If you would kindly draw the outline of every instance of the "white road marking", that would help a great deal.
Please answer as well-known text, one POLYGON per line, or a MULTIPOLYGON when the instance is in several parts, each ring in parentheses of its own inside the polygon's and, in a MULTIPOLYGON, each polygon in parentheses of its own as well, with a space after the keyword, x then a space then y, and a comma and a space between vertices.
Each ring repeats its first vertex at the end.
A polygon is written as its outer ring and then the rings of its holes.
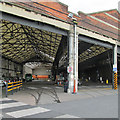
POLYGON ((98 93, 100 93, 104 95, 112 95, 112 93, 108 91, 109 92, 105 91, 98 91, 98 93))
POLYGON ((56 87, 54 88, 60 89, 63 87, 56 87))
POLYGON ((63 115, 55 117, 56 118, 78 118, 80 117, 69 115, 70 114, 67 114, 63 115))
POLYGON ((3 115, 1 113, 0 116, 0 120, 2 119, 3 115))
POLYGON ((1 98, 0 101, 7 101, 12 99, 6 98, 1 98))
POLYGON ((39 89, 35 87, 27 87, 27 88, 31 89, 35 90, 33 89, 39 89))
POLYGON ((49 87, 43 87, 41 88, 48 89, 52 89, 49 87))
POLYGON ((14 103, 1 104, 0 105, 0 109, 10 108, 15 107, 27 105, 28 104, 25 104, 21 102, 12 102, 14 103))
POLYGON ((15 118, 18 118, 32 115, 36 114, 50 111, 50 110, 44 108, 38 107, 34 108, 33 108, 22 110, 17 111, 13 112, 12 112, 5 113, 15 118))

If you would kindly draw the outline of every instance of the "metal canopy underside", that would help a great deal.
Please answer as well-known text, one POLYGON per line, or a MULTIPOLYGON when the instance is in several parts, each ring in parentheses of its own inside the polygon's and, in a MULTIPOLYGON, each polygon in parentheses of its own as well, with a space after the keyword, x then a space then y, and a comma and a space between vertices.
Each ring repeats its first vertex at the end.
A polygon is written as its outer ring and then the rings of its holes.
POLYGON ((0 50, 2 50, 2 56, 7 58, 15 62, 19 63, 23 63, 28 61, 32 59, 33 58, 37 57, 39 60, 40 61, 48 62, 52 63, 54 61, 56 54, 58 48, 61 40, 62 39, 62 35, 61 35, 43 30, 40 30, 36 28, 34 28, 27 26, 15 23, 9 22, 11 21, 1 20, 0 24, 0 34, 1 38, 0 43, 0 50))
POLYGON ((97 39, 86 36, 82 35, 79 35, 78 38, 80 41, 83 41, 88 43, 97 45, 108 48, 113 49, 113 48, 112 44, 105 42, 101 41, 97 39))
POLYGON ((109 49, 107 48, 96 45, 94 45, 92 46, 88 49, 84 51, 84 52, 79 55, 79 63, 81 63, 89 59, 99 55, 107 51, 109 49))
MULTIPOLYGON (((95 58, 99 58, 100 55, 105 53, 106 52, 110 50, 109 48, 105 48, 105 47, 93 44, 91 44, 81 41, 79 41, 79 45, 78 43, 79 47, 78 52, 78 63, 81 64, 87 61, 87 62, 92 59, 95 58)), ((67 66, 67 51, 65 52, 64 53, 59 62, 59 67, 63 67, 67 66)))
POLYGON ((109 67, 112 63, 112 50, 110 49, 94 57, 88 59, 80 63, 79 64, 79 71, 82 71, 89 68, 92 68, 98 65, 109 65, 109 67))

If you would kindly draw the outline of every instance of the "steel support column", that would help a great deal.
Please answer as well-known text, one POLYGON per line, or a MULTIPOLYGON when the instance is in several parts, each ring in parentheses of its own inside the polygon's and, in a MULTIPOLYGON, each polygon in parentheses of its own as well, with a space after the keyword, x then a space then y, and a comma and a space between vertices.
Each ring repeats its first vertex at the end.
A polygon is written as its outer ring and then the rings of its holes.
POLYGON ((74 86, 73 93, 77 93, 78 87, 78 35, 76 29, 76 23, 74 23, 74 86))
POLYGON ((117 44, 115 44, 113 51, 113 83, 114 89, 117 89, 117 44))
POLYGON ((73 71, 74 65, 74 33, 72 28, 69 32, 69 37, 68 35, 69 39, 69 53, 68 51, 69 55, 69 64, 68 68, 70 69, 69 71, 68 78, 69 83, 68 87, 69 85, 68 89, 68 93, 73 93, 74 81, 73 71))
POLYGON ((72 22, 74 23, 72 27, 71 25, 71 31, 69 33, 69 64, 68 69, 69 67, 69 76, 68 74, 69 86, 68 93, 77 93, 78 87, 78 35, 76 29, 77 25, 76 22, 72 22))

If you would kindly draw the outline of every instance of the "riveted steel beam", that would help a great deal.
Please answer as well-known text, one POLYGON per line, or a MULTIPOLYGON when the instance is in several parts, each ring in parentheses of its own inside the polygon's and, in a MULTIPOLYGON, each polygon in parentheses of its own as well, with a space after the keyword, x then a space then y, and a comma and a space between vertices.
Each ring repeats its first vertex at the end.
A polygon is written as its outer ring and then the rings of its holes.
POLYGON ((67 31, 64 30, 51 25, 37 21, 32 21, 32 20, 20 17, 10 14, 4 12, 3 11, 1 16, 0 14, 0 19, 6 20, 9 21, 20 24, 32 27, 42 30, 48 31, 59 34, 67 36, 67 31))
POLYGON ((94 38, 89 37, 87 36, 79 35, 78 38, 78 40, 83 41, 88 43, 97 45, 105 47, 111 49, 113 49, 113 45, 109 43, 105 42, 103 42, 94 38))

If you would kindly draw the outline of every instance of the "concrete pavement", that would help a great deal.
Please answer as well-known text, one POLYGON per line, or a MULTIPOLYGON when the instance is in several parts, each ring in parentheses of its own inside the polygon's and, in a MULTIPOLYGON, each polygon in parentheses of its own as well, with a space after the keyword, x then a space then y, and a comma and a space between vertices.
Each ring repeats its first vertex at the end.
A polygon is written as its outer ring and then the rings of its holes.
POLYGON ((58 105, 57 104, 41 105, 42 107, 53 110, 58 112, 58 111, 65 114, 68 114, 79 117, 80 118, 117 118, 118 116, 118 103, 117 99, 118 99, 117 95, 109 95, 107 96, 101 96, 94 98, 89 98, 85 99, 77 100, 66 102, 64 102, 58 105))
POLYGON ((40 86, 34 85, 30 85, 25 87, 29 87, 29 89, 19 91, 19 92, 14 93, 14 95, 10 95, 8 96, 8 100, 3 99, 3 103, 2 101, 4 107, 2 111, 3 111, 3 116, 6 118, 15 117, 22 118, 20 117, 29 118, 117 118, 118 116, 118 91, 116 90, 112 90, 112 89, 108 87, 107 88, 101 87, 92 88, 94 87, 81 87, 78 92, 78 94, 69 94, 62 92, 64 91, 63 87, 54 86, 54 87, 61 102, 62 103, 56 103, 54 100, 53 95, 50 91, 51 89, 49 85, 45 87, 46 86, 41 86, 47 94, 42 93, 40 100, 36 106, 35 99, 32 95, 28 94, 28 92, 30 92, 34 94, 37 97, 38 94, 34 91, 39 90, 40 90, 40 86), (17 106, 15 102, 21 103, 18 105, 17 106), (30 112, 34 111, 31 115, 28 113, 32 113, 30 112), (5 106, 9 106, 10 107, 5 107, 5 106), (39 111, 39 112, 36 111, 40 110, 39 111), (18 114, 18 116, 15 115, 18 114), (12 102, 13 104, 10 103, 12 102), (25 112, 26 114, 23 113, 25 112))

